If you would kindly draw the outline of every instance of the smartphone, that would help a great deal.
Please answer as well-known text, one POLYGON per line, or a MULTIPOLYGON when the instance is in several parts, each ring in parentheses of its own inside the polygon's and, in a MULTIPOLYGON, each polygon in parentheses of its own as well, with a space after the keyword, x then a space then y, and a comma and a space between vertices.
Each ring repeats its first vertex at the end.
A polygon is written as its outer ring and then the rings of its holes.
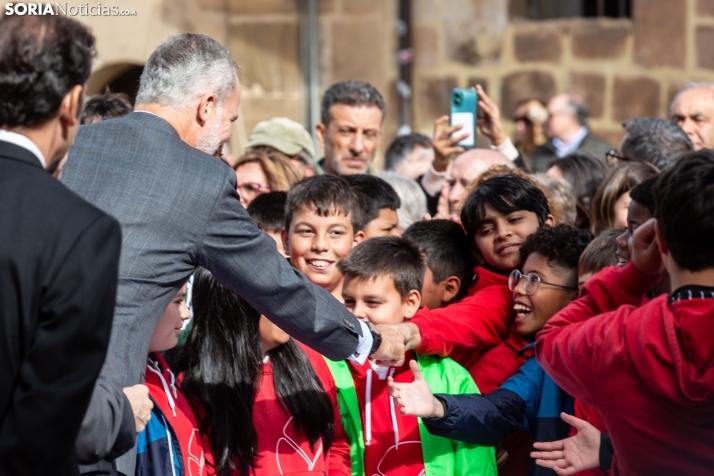
POLYGON ((452 134, 456 136, 466 133, 470 135, 456 145, 466 148, 474 148, 476 141, 476 124, 478 97, 477 91, 469 89, 456 88, 452 90, 451 100, 450 121, 451 125, 460 125, 464 126, 459 130, 452 134))

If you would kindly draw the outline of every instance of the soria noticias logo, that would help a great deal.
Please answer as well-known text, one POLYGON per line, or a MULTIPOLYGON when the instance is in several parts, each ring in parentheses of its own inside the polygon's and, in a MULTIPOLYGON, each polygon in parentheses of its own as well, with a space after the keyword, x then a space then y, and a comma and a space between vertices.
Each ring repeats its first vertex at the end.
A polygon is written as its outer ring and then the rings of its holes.
POLYGON ((57 2, 53 3, 7 3, 5 6, 5 15, 9 16, 14 15, 22 16, 27 15, 54 15, 77 16, 136 16, 136 10, 131 10, 121 9, 117 6, 104 5, 101 3, 91 4, 87 2, 79 5, 71 5, 66 2, 64 3, 57 2))

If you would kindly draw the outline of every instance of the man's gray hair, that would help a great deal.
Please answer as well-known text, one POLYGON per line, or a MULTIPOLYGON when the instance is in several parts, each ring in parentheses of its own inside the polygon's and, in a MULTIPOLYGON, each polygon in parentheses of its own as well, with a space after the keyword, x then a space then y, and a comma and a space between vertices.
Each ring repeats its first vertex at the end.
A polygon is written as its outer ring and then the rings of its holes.
POLYGON ((158 104, 173 109, 178 109, 208 93, 214 93, 219 105, 235 91, 241 71, 226 47, 206 35, 182 33, 168 39, 153 52, 144 67, 136 100, 136 104, 158 104))
POLYGON ((587 126, 587 119, 589 115, 589 109, 584 100, 581 96, 576 95, 572 94, 567 94, 567 109, 571 112, 575 114, 577 123, 582 126, 587 126))
POLYGON ((702 88, 709 89, 714 97, 714 83, 701 81, 699 82, 690 82, 686 84, 683 88, 679 90, 673 99, 670 105, 670 115, 672 115, 674 106, 677 102, 682 94, 687 91, 693 89, 702 88))
POLYGON ((692 143, 684 131, 674 122, 668 119, 644 117, 630 120, 623 124, 626 134, 621 146, 621 153, 630 160, 642 160, 650 163, 662 171, 670 169, 682 155, 693 150, 692 143))

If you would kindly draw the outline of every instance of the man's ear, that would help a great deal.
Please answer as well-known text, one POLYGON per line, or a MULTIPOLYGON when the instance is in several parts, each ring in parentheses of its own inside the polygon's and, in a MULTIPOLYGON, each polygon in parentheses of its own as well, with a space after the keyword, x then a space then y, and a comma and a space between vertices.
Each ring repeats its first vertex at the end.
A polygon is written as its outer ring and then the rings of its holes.
POLYGON ((404 300, 405 308, 405 318, 408 319, 412 318, 418 310, 421 304, 421 296, 419 290, 411 290, 404 300))
POLYGON ((365 235, 364 231, 360 230, 361 231, 357 231, 354 235, 353 247, 359 244, 365 240, 365 235))
POLYGON ((324 150, 326 128, 324 124, 320 122, 320 123, 316 124, 315 127, 316 136, 320 147, 324 150))
POLYGON ((60 105, 59 116, 60 122, 65 129, 74 126, 79 123, 83 105, 83 86, 79 85, 75 85, 63 98, 60 105))
POLYGON ((442 289, 442 295, 441 300, 443 304, 448 304, 455 298, 459 291, 461 287, 461 281, 459 277, 455 276, 450 276, 445 279, 444 285, 442 289))
POLYGON ((217 113, 217 99, 215 94, 211 93, 205 95, 200 98, 198 105, 196 119, 199 125, 203 127, 211 118, 211 117, 217 113))
POLYGON ((283 228, 281 231, 281 237, 283 245, 284 250, 287 255, 290 256, 291 254, 289 247, 289 235, 286 229, 283 228))
POLYGON ((548 226, 552 227, 555 226, 555 221, 553 215, 549 214, 548 215, 546 219, 543 224, 543 226, 548 226))

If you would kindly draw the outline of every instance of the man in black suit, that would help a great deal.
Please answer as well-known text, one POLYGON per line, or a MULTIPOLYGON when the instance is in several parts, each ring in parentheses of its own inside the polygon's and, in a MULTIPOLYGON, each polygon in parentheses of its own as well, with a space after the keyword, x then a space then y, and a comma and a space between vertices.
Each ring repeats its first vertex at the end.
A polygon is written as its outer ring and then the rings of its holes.
POLYGON ((0 20, 0 223, 0 419, 0 475, 77 475, 74 445, 96 379, 104 360, 109 339, 115 300, 121 239, 119 223, 83 200, 49 175, 72 144, 78 128, 84 85, 90 74, 95 39, 81 24, 62 16, 9 16, 0 20))

